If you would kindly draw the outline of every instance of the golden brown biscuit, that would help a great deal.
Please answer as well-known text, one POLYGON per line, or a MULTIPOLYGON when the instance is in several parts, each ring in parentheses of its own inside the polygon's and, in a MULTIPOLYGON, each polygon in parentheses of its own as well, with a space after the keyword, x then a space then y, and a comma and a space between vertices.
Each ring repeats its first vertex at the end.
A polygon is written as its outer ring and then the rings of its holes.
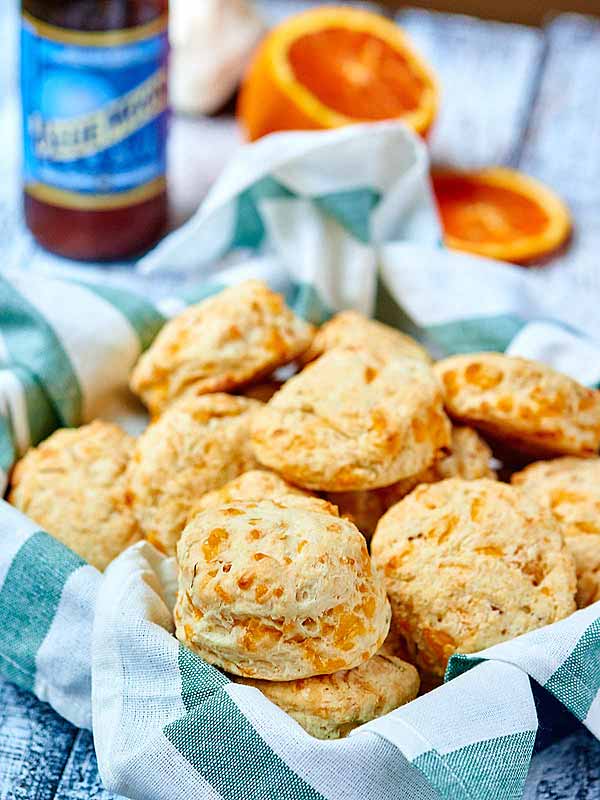
POLYGON ((422 485, 388 511, 379 522, 371 544, 372 560, 384 575, 393 613, 393 631, 404 640, 412 661, 430 678, 442 678, 449 657, 455 652, 472 653, 566 617, 575 609, 576 580, 573 560, 565 545, 556 521, 546 508, 509 485, 484 479, 475 481, 450 479, 434 484, 422 485))
POLYGON ((285 384, 255 416, 252 427, 252 441, 258 460, 293 483, 308 489, 335 491, 364 489, 387 485, 418 472, 429 466, 450 441, 450 425, 443 411, 441 391, 437 380, 428 365, 416 359, 386 359, 366 350, 334 349, 326 353, 285 384))
POLYGON ((196 503, 201 496, 256 466, 249 440, 251 416, 262 404, 246 398, 217 393, 198 397, 190 394, 173 403, 138 439, 129 470, 129 497, 133 510, 146 538, 160 550, 169 555, 174 555, 177 541, 196 503))
POLYGON ((301 363, 306 364, 332 349, 339 347, 349 347, 374 350, 384 356, 417 358, 427 363, 432 362, 429 354, 416 340, 385 324, 368 318, 354 310, 346 310, 337 314, 319 328, 310 347, 300 358, 301 363))
POLYGON ((291 680, 357 667, 380 649, 389 629, 390 611, 381 576, 373 569, 362 534, 348 521, 327 514, 267 500, 257 503, 238 503, 199 513, 188 524, 178 544, 179 590, 175 611, 176 633, 181 641, 208 661, 234 674, 269 680, 291 680))
POLYGON ((324 496, 337 507, 341 516, 351 521, 363 534, 368 542, 372 536, 379 520, 387 510, 385 495, 385 488, 368 490, 341 492, 329 492, 324 496))
POLYGON ((298 317, 286 306, 282 297, 257 280, 250 280, 224 290, 217 295, 189 308, 165 325, 148 351, 140 358, 131 376, 131 388, 145 403, 153 415, 161 413, 168 404, 192 387, 197 394, 231 390, 270 373, 276 368, 293 360, 307 348, 312 338, 313 328, 298 317))
POLYGON ((583 386, 567 376, 537 362, 495 353, 478 353, 451 357, 437 363, 435 369, 444 386, 448 413, 455 419, 475 426, 521 451, 542 454, 568 454, 585 456, 594 455, 600 446, 600 393, 583 386))
POLYGON ((331 503, 299 488, 291 485, 274 473, 266 470, 249 470, 220 488, 207 493, 198 500, 194 507, 193 513, 199 513, 205 510, 239 502, 257 502, 263 500, 281 501, 284 505, 312 509, 337 516, 339 515, 337 507, 331 503))
POLYGON ((577 603, 580 608, 600 600, 600 459, 578 459, 571 456, 544 462, 538 462, 513 475, 511 479, 512 483, 548 506, 559 523, 567 545, 574 557, 578 581, 577 603))
POLYGON ((432 466, 415 476, 404 479, 390 486, 377 489, 357 492, 327 493, 328 499, 338 506, 340 514, 350 519, 363 533, 367 538, 371 537, 381 516, 393 505, 408 494, 421 483, 432 483, 451 477, 459 477, 469 480, 484 478, 496 479, 496 474, 490 465, 492 454, 490 448, 473 428, 453 426, 452 430, 450 450, 448 454, 438 459, 432 466))
POLYGON ((95 567, 102 570, 122 551, 142 537, 134 516, 126 501, 126 471, 135 441, 116 425, 98 420, 79 428, 58 430, 36 448, 30 450, 18 463, 13 472, 9 502, 29 516, 47 532, 66 545, 95 567))
POLYGON ((320 739, 340 739, 360 725, 382 716, 415 699, 419 689, 418 671, 404 660, 380 652, 359 666, 352 669, 339 671, 332 674, 288 681, 270 681, 236 678, 236 681, 260 689, 266 697, 289 714, 311 735, 320 739))
POLYGON ((492 451, 483 438, 472 428, 465 426, 452 426, 450 452, 437 461, 434 466, 437 480, 455 477, 459 477, 468 480, 475 480, 483 478, 496 479, 496 471, 491 467, 492 457, 492 451))

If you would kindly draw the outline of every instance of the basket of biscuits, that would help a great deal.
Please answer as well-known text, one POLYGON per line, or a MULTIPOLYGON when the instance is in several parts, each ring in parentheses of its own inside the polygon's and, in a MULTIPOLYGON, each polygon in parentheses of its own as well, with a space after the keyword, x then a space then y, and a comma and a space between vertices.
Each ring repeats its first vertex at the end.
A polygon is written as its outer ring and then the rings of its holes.
MULTIPOLYGON (((12 444, 8 494, 0 516, 5 542, 0 571, 0 615, 8 624, 0 639, 2 674, 32 690, 75 724, 93 728, 101 773, 107 788, 133 798, 202 797, 245 798, 519 798, 544 715, 542 697, 553 698, 594 732, 598 727, 600 625, 595 601, 600 599, 600 393, 540 362, 496 352, 462 353, 434 360, 426 345, 399 330, 351 310, 340 311, 318 327, 303 320, 263 281, 247 279, 190 306, 162 324, 154 324, 146 352, 132 351, 119 368, 148 415, 99 418, 78 427, 39 423, 39 441, 19 455, 17 406, 8 408, 5 442, 12 444)), ((104 365, 95 379, 103 383, 116 345, 107 333, 104 365)), ((23 396, 31 401, 40 385, 22 378, 23 396)))

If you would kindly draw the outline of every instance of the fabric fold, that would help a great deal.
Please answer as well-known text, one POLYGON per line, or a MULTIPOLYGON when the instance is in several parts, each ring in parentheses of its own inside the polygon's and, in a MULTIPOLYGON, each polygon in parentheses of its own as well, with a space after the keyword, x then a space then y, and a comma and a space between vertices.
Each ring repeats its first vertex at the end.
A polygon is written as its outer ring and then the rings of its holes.
POLYGON ((48 703, 63 717, 78 727, 91 729, 91 633, 100 574, 71 551, 42 531, 26 517, 4 501, 0 501, 0 620, 0 668, 3 676, 20 687, 34 693, 41 700, 48 703))

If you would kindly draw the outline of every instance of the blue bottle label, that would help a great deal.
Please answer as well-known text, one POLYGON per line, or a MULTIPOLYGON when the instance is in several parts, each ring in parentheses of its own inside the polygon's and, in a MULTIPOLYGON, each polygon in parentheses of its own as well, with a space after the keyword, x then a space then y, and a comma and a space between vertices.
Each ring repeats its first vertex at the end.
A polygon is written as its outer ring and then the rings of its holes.
POLYGON ((153 197, 165 190, 167 103, 167 61, 168 45, 166 16, 144 26, 119 31, 95 32, 67 30, 50 25, 23 13, 21 52, 25 187, 28 194, 49 204, 83 210, 102 210, 132 205, 153 197))

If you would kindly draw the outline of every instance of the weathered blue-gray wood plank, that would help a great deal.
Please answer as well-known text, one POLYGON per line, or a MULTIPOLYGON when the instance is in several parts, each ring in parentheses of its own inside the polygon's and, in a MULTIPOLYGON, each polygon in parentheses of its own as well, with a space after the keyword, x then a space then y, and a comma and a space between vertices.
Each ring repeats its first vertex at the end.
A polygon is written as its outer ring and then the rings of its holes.
POLYGON ((56 790, 55 800, 117 800, 117 796, 106 791, 103 786, 98 771, 96 757, 91 733, 87 731, 77 731, 77 734, 56 790))
MULTIPOLYGON (((574 282, 596 291, 600 290, 600 21, 576 15, 565 15, 556 19, 547 29, 544 65, 523 146, 516 164, 524 171, 545 181, 559 193, 571 208, 575 225, 575 233, 569 248, 561 257, 561 263, 569 265, 574 282)), ((551 265, 544 268, 553 271, 551 265)))
POLYGON ((399 14, 396 19, 437 73, 441 86, 441 105, 429 142, 434 161, 466 168, 508 163, 522 136, 529 115, 531 96, 535 85, 544 45, 543 31, 523 26, 489 22, 462 16, 451 16, 410 9, 399 14))
POLYGON ((52 800, 55 796, 63 771, 76 736, 77 731, 53 712, 50 707, 37 701, 31 694, 24 692, 5 682, 0 682, 0 800, 52 800))
POLYGON ((523 800, 597 800, 600 796, 600 743, 584 729, 577 733, 552 746, 535 758, 532 764, 523 800))

